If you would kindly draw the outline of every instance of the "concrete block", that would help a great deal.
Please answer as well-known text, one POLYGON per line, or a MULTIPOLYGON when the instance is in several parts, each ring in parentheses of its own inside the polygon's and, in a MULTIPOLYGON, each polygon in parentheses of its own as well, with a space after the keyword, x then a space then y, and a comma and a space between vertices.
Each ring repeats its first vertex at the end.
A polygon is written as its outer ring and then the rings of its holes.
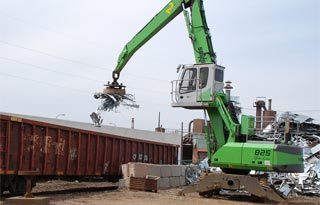
POLYGON ((144 163, 128 163, 129 167, 129 177, 132 177, 145 178, 147 174, 148 176, 147 170, 148 172, 148 167, 147 169, 148 164, 144 163))
POLYGON ((171 166, 169 165, 161 165, 161 175, 162 179, 164 177, 170 177, 171 175, 171 166))
POLYGON ((185 176, 181 176, 179 177, 180 179, 180 186, 186 186, 186 180, 185 176))
POLYGON ((171 175, 172 177, 176 177, 181 176, 181 169, 180 165, 171 165, 171 175))
POLYGON ((180 176, 185 176, 186 166, 187 165, 180 165, 180 169, 181 171, 180 176))
POLYGON ((119 188, 128 188, 129 186, 130 181, 130 177, 125 178, 121 179, 119 181, 119 188))
POLYGON ((180 177, 169 177, 170 188, 171 187, 180 187, 180 177))
POLYGON ((148 172, 147 170, 147 174, 152 176, 156 176, 160 177, 161 175, 161 165, 150 164, 147 166, 148 172))
POLYGON ((130 177, 129 176, 129 165, 127 164, 122 164, 121 166, 123 177, 124 178, 130 177))
POLYGON ((167 178, 160 178, 158 181, 158 188, 161 189, 165 189, 170 188, 170 183, 169 178, 165 177, 167 178))
POLYGON ((5 204, 16 205, 22 205, 20 204, 27 205, 49 205, 50 201, 51 200, 47 197, 41 197, 27 198, 20 196, 16 197, 7 198, 5 201, 5 204))

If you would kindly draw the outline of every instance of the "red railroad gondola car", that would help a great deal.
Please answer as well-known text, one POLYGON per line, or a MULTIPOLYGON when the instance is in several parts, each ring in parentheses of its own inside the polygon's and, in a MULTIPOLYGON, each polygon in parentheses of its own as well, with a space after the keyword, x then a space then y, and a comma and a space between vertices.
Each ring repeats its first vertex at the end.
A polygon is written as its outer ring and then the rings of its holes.
POLYGON ((74 122, 70 121, 36 117, 13 114, 0 113, 0 157, 1 193, 7 189, 14 194, 22 194, 25 190, 25 179, 21 175, 26 172, 31 171, 35 171, 36 175, 36 179, 43 177, 95 177, 100 176, 106 178, 116 179, 121 177, 121 164, 129 162, 139 162, 159 164, 177 164, 178 160, 179 136, 161 133, 122 128, 108 126, 96 127, 88 123, 74 122))

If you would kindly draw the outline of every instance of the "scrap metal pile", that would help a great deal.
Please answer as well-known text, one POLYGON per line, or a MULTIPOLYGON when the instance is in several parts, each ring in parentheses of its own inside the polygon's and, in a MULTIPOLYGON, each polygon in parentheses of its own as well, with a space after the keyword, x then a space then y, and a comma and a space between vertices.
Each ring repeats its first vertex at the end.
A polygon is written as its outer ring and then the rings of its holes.
POLYGON ((305 169, 304 173, 269 173, 269 183, 273 185, 279 191, 285 196, 287 196, 290 194, 297 193, 303 195, 311 195, 320 196, 320 143, 318 145, 312 148, 304 148, 305 152, 304 154, 305 164, 305 169))
POLYGON ((261 137, 270 140, 277 140, 284 136, 280 133, 284 133, 285 125, 286 121, 290 123, 290 128, 291 140, 293 144, 303 147, 304 155, 304 173, 280 173, 269 173, 269 183, 275 186, 276 189, 286 196, 290 194, 296 193, 304 195, 313 195, 320 196, 320 125, 312 123, 313 119, 307 116, 293 113, 289 112, 286 112, 279 116, 279 119, 269 126, 264 131, 260 136, 261 137))

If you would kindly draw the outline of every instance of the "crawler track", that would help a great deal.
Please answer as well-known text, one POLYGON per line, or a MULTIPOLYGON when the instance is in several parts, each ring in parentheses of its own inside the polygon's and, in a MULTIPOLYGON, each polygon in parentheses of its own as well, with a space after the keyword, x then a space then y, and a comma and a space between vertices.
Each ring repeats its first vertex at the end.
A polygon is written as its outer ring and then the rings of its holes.
POLYGON ((56 195, 65 194, 82 193, 87 193, 107 191, 112 191, 118 189, 118 186, 110 186, 106 187, 94 187, 80 188, 76 188, 61 190, 45 191, 39 192, 32 194, 35 196, 47 196, 56 195))
MULTIPOLYGON (((118 184, 116 183, 100 182, 88 182, 74 183, 66 181, 52 181, 49 183, 41 183, 37 184, 37 186, 33 188, 32 193, 35 196, 47 196, 49 197, 57 195, 68 195, 72 194, 89 193, 109 191, 112 191, 118 189, 118 184)), ((14 196, 6 191, 5 193, 1 195, 1 199, 5 199, 6 198, 14 196)))

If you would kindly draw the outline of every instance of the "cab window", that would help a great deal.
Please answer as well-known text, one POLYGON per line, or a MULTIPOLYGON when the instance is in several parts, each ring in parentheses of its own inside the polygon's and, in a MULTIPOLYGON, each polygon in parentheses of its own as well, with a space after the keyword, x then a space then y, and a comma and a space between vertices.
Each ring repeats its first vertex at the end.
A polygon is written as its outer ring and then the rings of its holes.
POLYGON ((224 78, 223 74, 223 70, 217 69, 215 69, 215 81, 222 82, 223 82, 223 78, 224 78))
POLYGON ((201 67, 200 69, 200 73, 199 88, 201 89, 207 86, 208 78, 209 68, 207 67, 201 67))
POLYGON ((196 90, 197 74, 197 69, 195 68, 188 68, 190 69, 186 69, 183 74, 182 79, 180 83, 180 87, 179 92, 182 93, 192 92, 192 91, 196 90))

